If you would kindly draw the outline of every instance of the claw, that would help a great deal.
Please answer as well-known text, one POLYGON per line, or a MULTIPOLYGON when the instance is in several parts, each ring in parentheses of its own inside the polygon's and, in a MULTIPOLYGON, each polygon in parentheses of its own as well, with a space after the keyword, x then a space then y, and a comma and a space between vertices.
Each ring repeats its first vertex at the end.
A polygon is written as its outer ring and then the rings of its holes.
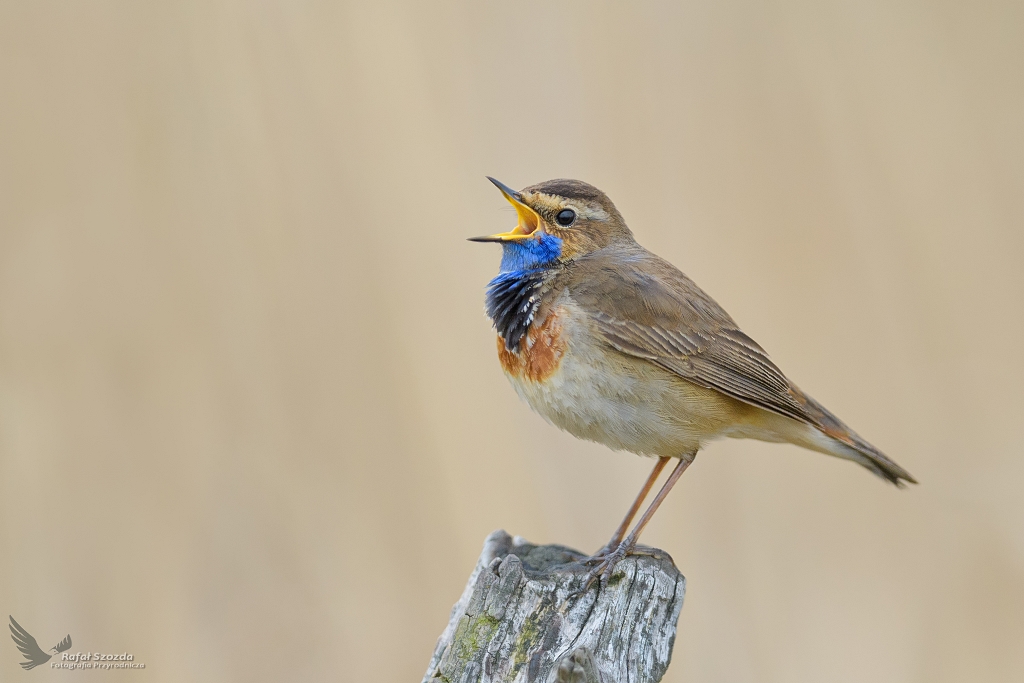
POLYGON ((595 560, 598 564, 588 574, 584 590, 589 590, 593 585, 595 581, 601 581, 607 584, 611 577, 615 566, 624 558, 635 550, 635 543, 624 541, 613 551, 607 552, 603 549, 593 556, 582 561, 585 564, 595 560))

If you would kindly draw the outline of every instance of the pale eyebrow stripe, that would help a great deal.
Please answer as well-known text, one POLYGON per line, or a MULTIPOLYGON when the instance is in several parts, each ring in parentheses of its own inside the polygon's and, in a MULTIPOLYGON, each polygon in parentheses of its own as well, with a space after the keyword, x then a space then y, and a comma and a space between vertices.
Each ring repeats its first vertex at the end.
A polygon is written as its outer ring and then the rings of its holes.
POLYGON ((605 220, 609 218, 609 214, 601 208, 593 208, 586 206, 574 207, 581 216, 590 219, 605 220))
MULTIPOLYGON (((574 209, 580 216, 588 219, 607 220, 610 216, 606 211, 599 207, 592 207, 586 204, 579 203, 571 199, 565 199, 564 207, 574 209)), ((563 207, 562 201, 552 195, 540 192, 534 194, 539 199, 541 203, 545 204, 552 209, 563 207)))

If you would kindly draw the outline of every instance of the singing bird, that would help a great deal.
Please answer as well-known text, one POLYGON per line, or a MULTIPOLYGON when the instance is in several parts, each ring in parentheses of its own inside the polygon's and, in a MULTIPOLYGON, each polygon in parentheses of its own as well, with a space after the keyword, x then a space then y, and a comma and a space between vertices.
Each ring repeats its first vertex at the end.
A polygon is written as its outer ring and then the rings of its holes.
POLYGON ((609 543, 586 561, 596 566, 590 577, 609 576, 615 564, 635 549, 639 535, 685 469, 708 442, 726 437, 789 443, 856 462, 892 484, 916 483, 911 475, 793 384, 718 304, 675 266, 640 246, 611 200, 597 188, 577 180, 555 179, 516 191, 489 177, 516 210, 519 222, 513 230, 469 240, 500 243, 503 249, 499 273, 486 288, 486 310, 497 332, 497 351, 502 368, 521 398, 546 420, 577 437, 657 459, 652 472, 609 543), (628 536, 626 531, 669 459, 679 459, 668 479, 628 536))

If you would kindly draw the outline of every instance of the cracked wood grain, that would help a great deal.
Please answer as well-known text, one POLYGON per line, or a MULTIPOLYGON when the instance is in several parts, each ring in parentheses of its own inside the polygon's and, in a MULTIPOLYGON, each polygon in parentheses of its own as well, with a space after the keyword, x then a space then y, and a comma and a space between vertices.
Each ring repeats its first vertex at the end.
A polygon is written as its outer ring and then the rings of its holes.
POLYGON ((481 555, 431 659, 422 683, 654 683, 660 681, 669 664, 686 583, 668 555, 656 549, 638 548, 646 554, 629 556, 618 565, 608 584, 583 591, 588 570, 577 562, 585 556, 577 551, 558 545, 537 546, 498 530, 488 537, 481 555))

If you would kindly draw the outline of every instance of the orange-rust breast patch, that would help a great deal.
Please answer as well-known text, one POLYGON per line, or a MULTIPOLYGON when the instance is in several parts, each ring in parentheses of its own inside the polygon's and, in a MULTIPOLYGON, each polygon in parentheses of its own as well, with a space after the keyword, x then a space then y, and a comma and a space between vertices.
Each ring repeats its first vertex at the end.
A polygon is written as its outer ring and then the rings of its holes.
POLYGON ((498 335, 497 344, 499 359, 504 370, 511 375, 535 382, 544 381, 557 370, 565 350, 565 343, 561 336, 562 326, 559 316, 560 311, 554 310, 549 313, 540 325, 532 325, 523 341, 519 351, 508 351, 502 338, 498 335))

